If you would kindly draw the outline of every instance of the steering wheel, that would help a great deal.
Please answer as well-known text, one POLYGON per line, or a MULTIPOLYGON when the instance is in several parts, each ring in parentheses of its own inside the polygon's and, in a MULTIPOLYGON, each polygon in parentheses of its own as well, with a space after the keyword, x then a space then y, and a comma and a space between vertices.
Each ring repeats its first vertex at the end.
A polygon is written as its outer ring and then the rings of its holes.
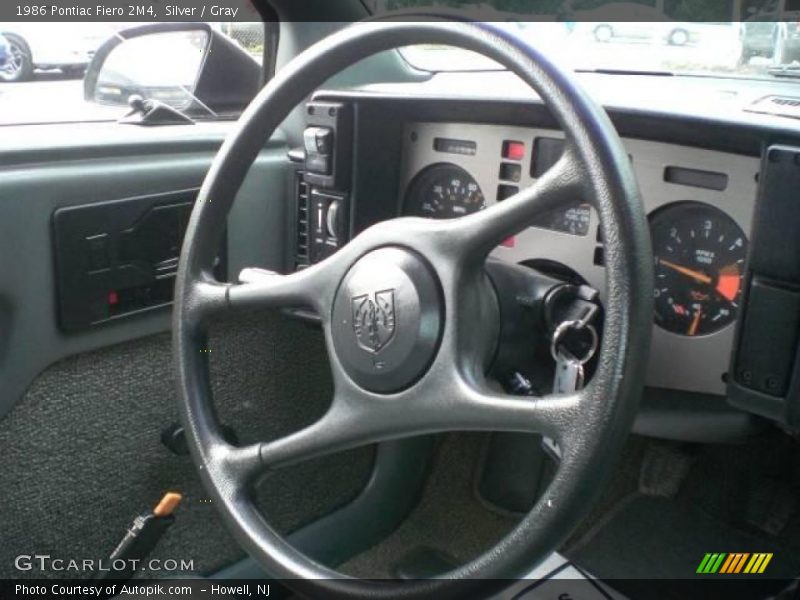
POLYGON ((488 592, 522 577, 559 546, 584 516, 608 475, 631 426, 642 386, 652 319, 652 256, 646 217, 628 157, 607 115, 584 94, 572 78, 531 47, 490 24, 426 21, 357 23, 312 46, 283 68, 256 97, 216 156, 194 206, 182 251, 176 287, 173 330, 180 405, 192 455, 203 481, 237 540, 269 573, 305 595, 348 598, 427 598, 488 592), (442 44, 482 53, 521 77, 544 100, 566 136, 565 149, 558 163, 526 190, 483 211, 450 221, 402 217, 371 226, 326 260, 287 276, 247 268, 235 284, 216 282, 211 271, 230 207, 253 160, 288 113, 339 70, 375 53, 413 44, 442 44), (269 470, 333 452, 386 440, 447 431, 507 431, 540 433, 556 440, 563 451, 556 475, 534 507, 502 541, 477 559, 437 579, 407 582, 371 582, 352 579, 316 563, 290 546, 261 516, 247 493, 255 479, 269 470), (538 398, 516 397, 499 393, 485 375, 498 339, 498 300, 483 267, 488 254, 502 241, 524 229, 536 214, 578 197, 593 203, 602 224, 606 269, 606 317, 596 371, 589 385, 579 392, 538 398), (317 422, 277 441, 238 447, 226 442, 214 415, 206 354, 201 352, 210 320, 233 309, 307 307, 318 313, 325 333, 335 391, 329 409, 317 422))

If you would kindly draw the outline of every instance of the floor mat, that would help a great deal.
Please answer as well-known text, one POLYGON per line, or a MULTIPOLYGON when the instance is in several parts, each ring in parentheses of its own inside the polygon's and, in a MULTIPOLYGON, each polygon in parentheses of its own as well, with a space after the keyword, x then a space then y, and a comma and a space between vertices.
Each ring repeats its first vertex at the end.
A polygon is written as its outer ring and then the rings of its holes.
POLYGON ((788 579, 800 575, 800 514, 795 510, 780 531, 770 533, 755 525, 758 521, 752 517, 759 490, 764 490, 765 481, 773 481, 797 499, 798 469, 798 447, 787 438, 778 434, 735 446, 707 446, 702 449, 678 495, 672 498, 634 493, 621 500, 576 541, 565 553, 580 567, 609 583, 616 589, 632 598, 641 598, 643 589, 652 592, 652 580, 672 580, 659 585, 659 598, 706 598, 702 595, 687 596, 688 587, 677 585, 679 579, 687 583, 718 576, 698 576, 696 571, 706 553, 725 552, 774 553, 766 574, 757 576, 734 575, 730 577, 758 579, 763 585, 748 580, 745 598, 764 598, 780 589, 779 579, 788 579))
POLYGON ((582 568, 602 578, 636 579, 692 578, 704 555, 709 552, 771 552, 775 555, 769 566, 769 575, 777 577, 790 577, 797 573, 800 556, 792 541, 733 529, 713 518, 699 508, 687 507, 666 498, 636 495, 624 500, 604 523, 600 523, 569 555, 582 568))
MULTIPOLYGON (((800 571, 800 509, 776 536, 752 525, 753 504, 765 479, 774 481, 799 499, 800 446, 776 431, 768 436, 739 445, 696 446, 691 466, 667 496, 641 493, 640 489, 661 491, 660 486, 641 485, 640 476, 646 449, 654 442, 633 435, 612 480, 602 499, 563 551, 582 570, 609 582, 612 587, 633 600, 644 598, 674 599, 757 598, 761 600, 777 592, 783 585, 777 579, 795 577, 800 571), (741 585, 742 579, 734 579, 735 597, 729 588, 697 587, 700 576, 695 572, 706 553, 772 552, 774 556, 765 575, 741 585), (658 593, 654 596, 653 579, 658 593)), ((474 470, 485 437, 475 434, 449 435, 440 448, 420 505, 394 534, 378 545, 344 565, 343 571, 359 577, 391 577, 391 567, 418 547, 430 547, 464 562, 484 550, 510 529, 514 522, 488 511, 473 495, 474 470)))

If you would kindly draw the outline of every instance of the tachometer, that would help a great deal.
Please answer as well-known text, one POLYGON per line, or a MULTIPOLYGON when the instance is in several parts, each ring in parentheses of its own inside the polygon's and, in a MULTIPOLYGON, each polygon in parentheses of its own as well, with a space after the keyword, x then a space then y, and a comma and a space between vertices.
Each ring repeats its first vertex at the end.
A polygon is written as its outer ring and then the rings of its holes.
POLYGON ((747 239, 740 227, 730 216, 711 206, 696 202, 679 202, 654 212, 650 221, 655 262, 655 320, 658 325, 671 332, 688 336, 707 335, 720 330, 735 320, 741 297, 744 266, 747 249, 747 239))
POLYGON ((405 214, 430 218, 445 219, 459 217, 485 208, 485 200, 479 185, 471 175, 461 167, 447 163, 440 163, 426 168, 414 179, 409 187, 405 202, 405 214))

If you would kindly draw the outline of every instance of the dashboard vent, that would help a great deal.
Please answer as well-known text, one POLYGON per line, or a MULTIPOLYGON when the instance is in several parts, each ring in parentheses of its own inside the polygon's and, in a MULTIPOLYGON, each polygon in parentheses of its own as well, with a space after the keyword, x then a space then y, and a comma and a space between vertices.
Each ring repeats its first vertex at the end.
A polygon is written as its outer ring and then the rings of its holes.
POLYGON ((745 109, 749 112, 794 118, 800 119, 800 97, 781 96, 771 95, 759 99, 745 109))
POLYGON ((295 181, 296 209, 296 267, 301 267, 306 266, 310 263, 309 256, 309 186, 304 179, 304 171, 297 171, 295 181))

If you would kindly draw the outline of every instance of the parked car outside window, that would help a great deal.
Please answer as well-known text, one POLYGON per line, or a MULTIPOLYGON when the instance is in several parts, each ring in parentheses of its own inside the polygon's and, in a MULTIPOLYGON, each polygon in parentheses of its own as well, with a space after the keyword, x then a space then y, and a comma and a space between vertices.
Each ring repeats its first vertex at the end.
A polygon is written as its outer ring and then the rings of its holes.
MULTIPOLYGON (((63 23, 35 22, 0 23, 0 39, 6 40, 6 44, 0 43, 0 124, 39 123, 118 120, 130 112, 129 97, 136 94, 146 99, 158 99, 182 110, 188 110, 186 99, 191 94, 201 55, 200 49, 184 42, 186 36, 174 35, 150 36, 147 45, 136 39, 128 39, 126 32, 151 24, 130 22, 71 22, 67 28, 63 23), (115 40, 127 48, 124 69, 120 69, 117 58, 106 66, 103 83, 115 85, 98 87, 93 98, 87 100, 84 87, 86 72, 101 47, 115 40), (5 46, 7 58, 3 67, 2 54, 5 46)), ((253 21, 205 23, 206 27, 247 55, 261 72, 265 44, 265 25, 253 14, 253 21)), ((193 98, 200 111, 192 117, 205 119, 232 118, 239 114, 218 114, 193 98)))
POLYGON ((0 35, 0 69, 5 68, 8 63, 10 55, 10 50, 8 40, 4 36, 0 35))
POLYGON ((0 80, 11 82, 19 82, 31 80, 35 69, 49 70, 58 69, 69 75, 78 75, 83 73, 98 46, 113 33, 113 28, 105 23, 73 23, 68 27, 58 23, 2 23, 0 27, 0 32, 9 42, 11 59, 9 64, 0 75, 0 80))

